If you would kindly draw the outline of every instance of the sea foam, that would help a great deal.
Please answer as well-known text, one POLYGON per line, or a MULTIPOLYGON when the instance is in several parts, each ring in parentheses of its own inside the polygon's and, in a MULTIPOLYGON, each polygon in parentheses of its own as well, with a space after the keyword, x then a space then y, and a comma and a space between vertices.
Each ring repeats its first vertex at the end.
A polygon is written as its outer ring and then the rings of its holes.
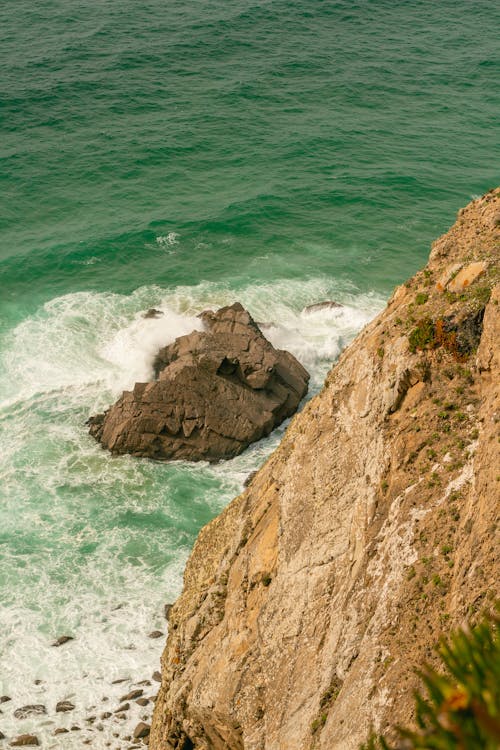
POLYGON ((52 300, 4 336, 0 375, 0 438, 1 472, 0 535, 1 661, 0 690, 14 699, 3 706, 2 731, 9 736, 32 730, 50 747, 80 748, 84 738, 92 737, 92 746, 103 749, 117 731, 123 738, 149 709, 133 705, 126 720, 108 719, 97 733, 85 718, 118 708, 119 697, 135 683, 149 678, 158 666, 164 639, 148 639, 148 633, 156 629, 167 632, 162 608, 179 594, 185 561, 198 529, 239 492, 248 473, 261 465, 279 441, 286 424, 236 458, 220 464, 165 464, 108 455, 88 436, 84 421, 93 413, 106 407, 124 390, 152 376, 152 361, 158 348, 201 326, 198 313, 240 300, 246 306, 274 345, 292 351, 312 373, 310 394, 318 390, 330 366, 343 347, 380 308, 382 300, 373 295, 358 295, 353 287, 319 279, 251 285, 235 290, 221 284, 205 284, 168 290, 146 286, 129 295, 87 292, 66 295, 52 300), (20 720, 13 718, 14 709, 30 703, 45 703, 48 715, 20 720), (305 306, 326 299, 335 299, 344 306, 304 313, 305 306), (55 714, 55 702, 66 699, 75 703, 75 710, 66 716, 55 714), (53 737, 54 727, 79 725, 82 731, 53 737), (59 649, 50 645, 55 637, 68 633, 75 639, 59 649), (152 306, 163 312, 160 318, 144 318, 143 313, 152 306), (112 681, 124 678, 126 682, 114 686, 112 681))

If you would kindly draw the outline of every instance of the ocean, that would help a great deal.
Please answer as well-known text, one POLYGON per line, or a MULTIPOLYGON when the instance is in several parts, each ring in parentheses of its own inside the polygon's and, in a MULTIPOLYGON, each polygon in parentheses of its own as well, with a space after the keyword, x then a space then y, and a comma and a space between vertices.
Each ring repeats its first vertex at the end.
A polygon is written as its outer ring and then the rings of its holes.
POLYGON ((460 206, 499 183, 500 6, 491 0, 300 0, 200 0, 192 3, 121 0, 3 0, 0 15, 0 691, 12 699, 0 707, 0 731, 9 737, 34 729, 46 747, 119 747, 148 707, 131 706, 128 719, 85 720, 116 708, 127 686, 149 678, 158 667, 164 639, 147 637, 152 630, 167 631, 162 608, 181 591, 183 567, 198 530, 238 494, 247 475, 261 464, 277 444, 286 425, 233 460, 216 465, 156 462, 108 455, 87 435, 86 419, 110 405, 124 389, 150 376, 156 349, 193 329, 197 313, 239 300, 263 323, 273 344, 292 351, 312 374, 310 396, 317 392, 340 351, 383 306, 392 289, 425 263, 431 242, 451 225, 460 206), (17 719, 13 710, 27 704, 44 704, 47 714, 17 719), (330 298, 344 306, 306 314, 305 306, 330 298), (76 704, 73 712, 55 715, 55 703, 66 698, 76 704), (163 310, 164 317, 148 321, 141 316, 150 306, 163 310), (58 649, 50 643, 64 633, 75 639, 58 649), (80 728, 54 737, 55 727, 80 728))

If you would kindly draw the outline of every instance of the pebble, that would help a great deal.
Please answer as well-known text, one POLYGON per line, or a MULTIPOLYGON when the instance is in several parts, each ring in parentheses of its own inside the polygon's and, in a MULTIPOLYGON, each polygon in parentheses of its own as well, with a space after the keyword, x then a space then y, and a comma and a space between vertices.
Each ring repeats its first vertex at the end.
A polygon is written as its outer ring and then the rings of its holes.
POLYGON ((46 707, 42 704, 36 704, 32 705, 27 705, 15 710, 14 713, 14 717, 20 719, 24 719, 31 715, 39 715, 47 713, 46 707))
POLYGON ((142 696, 144 692, 143 689, 135 689, 120 698, 120 702, 124 702, 137 699, 138 698, 142 696))
POLYGON ((134 739, 140 739, 146 737, 150 734, 150 725, 143 722, 140 722, 136 727, 134 731, 134 739))
POLYGON ((54 647, 58 647, 63 645, 68 642, 74 640, 74 637, 66 635, 65 635, 58 637, 51 645, 54 647))
POLYGON ((34 735, 25 734, 19 736, 13 740, 9 743, 11 747, 15 747, 38 746, 39 744, 38 737, 34 735))

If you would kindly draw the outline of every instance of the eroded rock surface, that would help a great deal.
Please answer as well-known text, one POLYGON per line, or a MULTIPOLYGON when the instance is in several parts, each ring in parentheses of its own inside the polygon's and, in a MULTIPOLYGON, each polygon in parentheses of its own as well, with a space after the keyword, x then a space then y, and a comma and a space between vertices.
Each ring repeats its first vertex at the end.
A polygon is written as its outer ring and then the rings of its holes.
POLYGON ((395 291, 384 312, 365 328, 331 371, 322 390, 292 422, 277 450, 251 481, 246 490, 200 533, 184 573, 184 591, 170 613, 168 643, 162 658, 162 680, 151 731, 150 750, 357 750, 371 729, 411 721, 416 667, 435 659, 434 646, 440 635, 476 616, 498 597, 499 442, 500 385, 500 286, 498 282, 500 190, 494 190, 463 209, 451 230, 434 244, 428 266, 395 291), (483 271, 455 293, 446 287, 460 269, 480 262, 483 271), (459 339, 467 334, 466 347, 459 339))
POLYGON ((159 351, 154 364, 156 381, 136 384, 133 391, 127 392, 108 411, 89 420, 91 434, 113 453, 126 453, 158 459, 217 460, 237 455, 251 443, 267 435, 285 419, 294 413, 307 390, 309 374, 289 352, 274 349, 248 313, 238 302, 215 312, 206 312, 201 315, 206 330, 181 337, 159 351))

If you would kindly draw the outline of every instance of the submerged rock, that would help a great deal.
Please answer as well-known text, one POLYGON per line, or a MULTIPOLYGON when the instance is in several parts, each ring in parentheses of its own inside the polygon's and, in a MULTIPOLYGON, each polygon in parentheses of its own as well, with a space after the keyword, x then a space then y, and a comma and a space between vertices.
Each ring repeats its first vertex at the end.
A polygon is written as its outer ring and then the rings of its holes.
POLYGON ((309 313, 319 311, 326 309, 333 309, 342 308, 343 305, 335 301, 331 300, 327 300, 322 302, 316 303, 306 306, 303 310, 304 313, 309 313))
POLYGON ((163 312, 159 310, 154 308, 150 308, 146 313, 144 313, 142 317, 145 319, 156 319, 163 316, 164 314, 163 312))
POLYGON ((307 390, 309 374, 289 352, 274 349, 248 313, 238 302, 215 312, 206 312, 201 315, 206 330, 181 337, 158 352, 154 365, 157 380, 147 383, 136 383, 133 390, 124 392, 120 399, 107 412, 89 418, 90 434, 114 454, 129 454, 163 460, 174 459, 215 461, 240 454, 249 444, 267 435, 285 419, 294 413, 307 390))

